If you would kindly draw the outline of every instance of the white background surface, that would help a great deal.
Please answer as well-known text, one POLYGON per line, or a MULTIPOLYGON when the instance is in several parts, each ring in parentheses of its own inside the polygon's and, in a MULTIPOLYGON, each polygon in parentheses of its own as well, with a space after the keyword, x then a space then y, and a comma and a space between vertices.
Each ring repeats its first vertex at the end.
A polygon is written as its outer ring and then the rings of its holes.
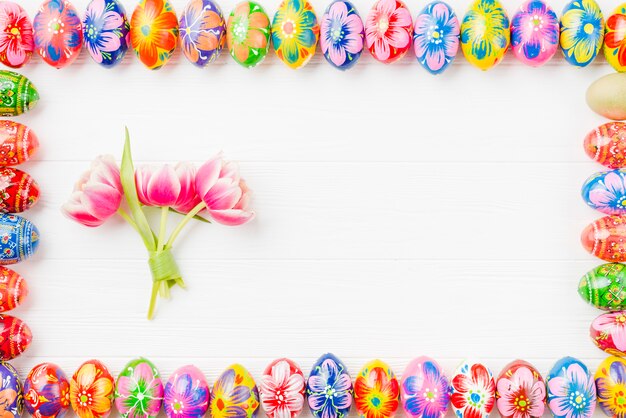
MULTIPOLYGON (((586 207, 579 194, 584 179, 603 168, 586 157, 581 144, 586 133, 604 121, 585 106, 584 93, 591 81, 613 70, 601 59, 584 70, 567 65, 560 54, 542 69, 525 67, 509 54, 501 65, 485 73, 470 66, 461 55, 446 73, 434 78, 419 66, 412 53, 391 67, 377 63, 365 52, 357 66, 345 74, 328 65, 319 52, 308 66, 295 72, 282 64, 272 52, 261 66, 252 70, 241 69, 226 53, 204 71, 194 67, 179 53, 164 69, 151 73, 130 53, 119 67, 109 71, 93 63, 85 51, 73 66, 57 71, 36 58, 22 71, 36 84, 43 99, 35 110, 19 119, 38 133, 42 147, 35 160, 21 167, 35 176, 43 190, 42 200, 26 216, 39 226, 43 239, 38 255, 14 268, 26 278, 32 291, 27 302, 13 313, 28 322, 36 338, 27 353, 14 362, 23 376, 39 361, 57 362, 70 376, 85 359, 100 358, 116 374, 130 358, 142 355, 153 360, 166 379, 175 368, 191 362, 201 368, 212 383, 226 366, 239 361, 257 377, 273 358, 291 356, 307 373, 316 358, 329 350, 346 362, 353 377, 367 360, 379 357, 390 363, 399 375, 414 356, 431 355, 450 373, 464 357, 482 359, 496 374, 510 360, 523 357, 545 374, 560 356, 577 356, 594 369, 605 356, 588 338, 588 325, 599 312, 586 305, 577 294, 578 278, 601 262, 586 254, 579 243, 580 230, 600 215, 586 207), (242 174, 254 192, 255 222, 238 229, 197 223, 183 233, 174 251, 190 291, 174 291, 172 301, 159 304, 156 321, 145 320, 151 285, 146 253, 138 236, 119 219, 89 230, 62 217, 59 208, 95 155, 109 153, 121 158, 124 124, 130 126, 136 162, 202 161, 222 149, 228 158, 240 161, 242 174)), ((462 18, 470 0, 449 1, 462 18)), ((364 19, 373 1, 354 1, 364 19)), ((32 18, 40 1, 21 0, 32 18)), ((272 16, 279 0, 265 0, 263 4, 272 16)), ((219 0, 225 13, 229 13, 236 0, 219 0)), ((319 17, 328 3, 312 0, 319 17)), ((408 2, 414 17, 425 3, 408 2)), ((606 17, 618 2, 602 2, 606 17)), ((559 16, 565 0, 550 1, 559 16)), ((512 17, 517 2, 503 2, 512 17)), ((73 1, 82 14, 88 0, 73 1)), ((176 11, 183 11, 185 0, 174 0, 176 11)), ((135 2, 123 1, 130 15, 135 2)))

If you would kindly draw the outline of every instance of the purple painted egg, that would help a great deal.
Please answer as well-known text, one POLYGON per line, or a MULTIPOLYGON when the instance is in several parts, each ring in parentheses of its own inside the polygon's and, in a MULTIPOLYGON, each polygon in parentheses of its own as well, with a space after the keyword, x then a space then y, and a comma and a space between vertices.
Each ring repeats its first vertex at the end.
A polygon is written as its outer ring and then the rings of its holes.
POLYGON ((560 29, 558 19, 554 11, 542 0, 526 0, 520 7, 514 16, 511 22, 511 44, 514 55, 521 61, 526 64, 535 67, 543 65, 546 62, 556 53, 559 43, 559 33, 560 29))
POLYGON ((204 67, 217 59, 223 49, 226 39, 226 30, 225 23, 221 9, 216 3, 210 0, 191 0, 182 13, 179 24, 179 36, 183 52, 189 61, 199 67, 204 67))
POLYGON ((449 398, 449 383, 441 368, 436 361, 426 356, 422 356, 415 359, 408 365, 403 374, 400 391, 402 407, 409 418, 418 418, 427 417, 434 418, 438 417, 443 418, 448 408, 449 398))
POLYGON ((129 44, 129 40, 130 26, 124 6, 117 0, 93 0, 88 4, 83 22, 83 31, 86 48, 93 60, 99 64, 106 68, 110 68, 120 63, 127 52, 129 44))
POLYGON ((164 406, 165 412, 168 418, 190 418, 203 417, 208 409, 210 398, 210 392, 208 383, 202 372, 196 367, 192 365, 188 365, 180 368, 174 372, 165 385, 164 398, 164 406))
POLYGON ((43 363, 34 367, 28 374, 24 384, 24 397, 26 408, 33 417, 42 418, 62 418, 66 413, 70 406, 70 386, 65 374, 58 365, 51 363, 43 363))

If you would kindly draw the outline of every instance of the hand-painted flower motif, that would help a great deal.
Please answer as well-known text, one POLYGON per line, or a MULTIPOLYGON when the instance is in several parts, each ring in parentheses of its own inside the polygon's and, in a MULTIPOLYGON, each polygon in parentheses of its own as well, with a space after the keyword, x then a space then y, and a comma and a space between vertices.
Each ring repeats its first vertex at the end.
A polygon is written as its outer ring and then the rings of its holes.
POLYGON ((40 7, 33 22, 35 37, 34 42, 36 51, 46 63, 57 68, 62 68, 72 63, 79 56, 83 41, 82 25, 77 9, 67 0, 46 0, 40 7))
POLYGON ((365 25, 366 45, 373 57, 377 60, 387 64, 392 63, 402 58, 410 48, 411 44, 411 37, 413 30, 413 24, 410 13, 405 3, 401 0, 377 0, 367 17, 365 25))
POLYGON ((399 406, 399 383, 393 371, 388 364, 380 360, 373 360, 366 364, 359 373, 355 381, 354 388, 354 399, 356 408, 358 413, 361 418, 390 418, 394 416, 399 406))
POLYGON ((541 66, 550 59, 557 52, 559 41, 559 24, 558 19, 554 11, 542 0, 526 0, 520 7, 514 16, 511 22, 511 44, 514 54, 518 59, 526 64, 534 67, 541 66))
POLYGON ((38 102, 39 98, 38 91, 29 79, 22 75, 15 72, 2 70, 0 73, 0 116, 7 117, 18 116, 34 108, 38 102))
POLYGON ((592 418, 596 404, 596 390, 594 380, 591 376, 586 366, 578 360, 571 357, 566 357, 558 360, 549 373, 547 379, 547 386, 548 392, 547 397, 548 405, 552 413, 555 418, 592 418))
POLYGON ((33 27, 25 10, 19 5, 11 1, 0 1, 0 63, 12 68, 19 68, 26 64, 31 58, 34 47, 34 36, 33 27))
POLYGON ((545 384, 541 376, 533 366, 526 362, 521 360, 515 360, 504 367, 496 382, 496 403, 499 411, 503 418, 541 418, 545 409, 546 389, 545 384))
POLYGON ((226 369, 214 384, 211 395, 210 410, 212 418, 255 418, 259 406, 259 395, 257 387, 250 373, 242 365, 236 364, 226 369))
POLYGON ((423 356, 415 359, 408 365, 402 377, 400 393, 402 406, 408 417, 417 418, 443 418, 448 408, 449 396, 449 384, 448 380, 435 360, 428 357, 423 356))
POLYGON ((626 417, 626 361, 618 357, 607 357, 599 366, 594 376, 597 392, 597 402, 604 413, 609 417, 622 418, 626 417))
POLYGON ((24 406, 23 387, 17 371, 10 363, 0 362, 0 417, 5 418, 18 418, 22 416, 24 406))
POLYGON ((455 58, 458 51, 460 34, 460 24, 456 15, 449 5, 442 1, 437 0, 427 4, 418 15, 414 24, 413 42, 415 54, 419 63, 428 71, 432 74, 439 74, 443 72, 455 58))
POLYGON ((215 61, 222 51, 225 42, 226 28, 222 12, 218 4, 210 0, 191 0, 186 7, 181 15, 179 27, 180 27, 180 37, 182 49, 184 54, 191 63, 201 68, 215 61))
POLYGON ((364 28, 363 23, 354 5, 348 0, 334 0, 327 8, 321 20, 321 25, 320 46, 326 60, 337 69, 346 70, 353 67, 361 55, 364 44, 364 28))
POLYGON ((179 33, 178 20, 172 6, 168 0, 142 0, 134 11, 131 18, 130 31, 130 36, 131 44, 137 56, 146 67, 153 70, 159 69, 169 61, 177 45, 177 40, 179 33))
POLYGON ((265 58, 269 49, 269 41, 271 30, 269 18, 262 6, 255 2, 246 0, 237 5, 230 15, 227 24, 226 39, 229 52, 236 62, 246 68, 251 68, 262 62, 265 58))
POLYGON ((109 415, 112 408, 112 402, 115 383, 114 379, 104 364, 98 360, 89 360, 80 366, 73 376, 70 382, 70 399, 72 407, 79 418, 105 418, 109 415))
POLYGON ((273 18, 271 30, 272 41, 277 55, 285 64, 294 69, 297 69, 305 65, 314 55, 319 37, 320 29, 314 9, 308 0, 283 0, 273 18))
MULTIPOLYGON (((36 226, 28 220, 17 215, 0 214, 0 265, 4 265, 15 264, 32 256, 37 250, 40 240, 40 235, 36 226)), ((8 337, 6 340, 0 339, 0 354, 3 354, 3 345, 12 346, 16 344, 8 337)), ((11 360, 6 358, 0 356, 0 360, 11 360)), ((5 330, 8 326, 5 323, 5 330)), ((18 356, 21 351, 15 354, 18 356)), ((0 328, 0 335, 2 332, 0 328)))
POLYGON ((164 405, 165 412, 168 418, 202 418, 208 410, 210 395, 208 383, 202 372, 196 366, 188 365, 180 368, 171 376, 165 386, 164 405))
POLYGON ((62 418, 66 413, 70 405, 70 394, 69 383, 63 371, 56 364, 50 363, 43 363, 34 367, 27 375, 24 385, 24 397, 26 409, 33 417, 44 418, 62 418))
POLYGON ((617 312, 606 313, 595 318, 590 327, 590 335, 596 346, 611 355, 626 357, 626 311, 619 311, 617 312))
POLYGON ((307 386, 308 404, 312 414, 316 418, 342 418, 348 415, 350 409, 353 402, 353 388, 351 379, 344 364, 335 356, 331 352, 321 356, 313 366, 307 382, 307 386))
POLYGON ((500 62, 504 56, 509 46, 510 40, 509 20, 506 12, 498 0, 475 0, 463 20, 461 27, 461 46, 466 59, 473 65, 482 70, 488 70, 500 62))
POLYGON ((564 7, 560 22, 560 45, 566 60, 572 65, 583 67, 587 65, 593 61, 602 47, 605 31, 605 25, 602 12, 595 0, 572 0, 564 7))
POLYGON ((164 389, 159 373, 155 366, 146 359, 141 358, 130 361, 124 368, 117 379, 115 391, 115 404, 122 418, 156 418, 161 408, 164 389))
POLYGON ((458 418, 487 418, 491 412, 495 404, 495 381, 492 372, 484 364, 477 363, 463 362, 457 369, 454 377, 451 382, 451 395, 450 400, 455 413, 458 418))
POLYGON ((605 57, 609 63, 616 71, 621 72, 626 71, 626 4, 623 4, 615 9, 612 15, 606 20, 606 31, 604 39, 604 53, 605 57))
POLYGON ((606 172, 599 172, 587 179, 582 188, 582 196, 585 202, 591 207, 603 213, 611 215, 619 215, 626 214, 626 170, 615 170, 606 172))
POLYGON ((105 67, 109 68, 114 66, 121 62, 128 49, 130 26, 123 5, 117 0, 92 0, 87 7, 85 17, 83 21, 83 33, 86 47, 90 55, 95 62, 105 67))
POLYGON ((304 406, 305 384, 305 380, 302 371, 296 363, 289 359, 283 358, 274 361, 268 365, 263 374, 259 388, 261 404, 268 418, 296 418, 302 411, 304 406))

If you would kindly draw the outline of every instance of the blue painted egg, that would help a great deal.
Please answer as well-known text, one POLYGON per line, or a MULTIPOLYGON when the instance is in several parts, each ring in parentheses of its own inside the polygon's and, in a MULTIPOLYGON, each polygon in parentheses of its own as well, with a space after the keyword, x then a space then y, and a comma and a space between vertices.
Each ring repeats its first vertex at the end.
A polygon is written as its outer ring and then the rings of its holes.
POLYGON ((346 70, 353 67, 360 57, 364 47, 365 35, 363 22, 354 5, 349 0, 334 0, 327 8, 321 19, 320 26, 320 46, 326 60, 334 67, 341 70, 346 70))
POLYGON ((455 13, 449 5, 442 1, 436 0, 425 6, 415 19, 413 37, 413 42, 414 52, 418 61, 426 70, 432 74, 439 74, 446 70, 455 58, 459 49, 460 37, 460 23, 455 13))
POLYGON ((314 364, 307 381, 307 391, 309 407, 312 413, 316 418, 327 417, 343 418, 348 415, 351 406, 353 402, 353 387, 351 378, 346 367, 337 357, 330 353, 321 356, 314 364), (330 389, 333 393, 333 402, 327 402, 327 394, 330 389))
POLYGON ((124 6, 117 0, 92 0, 87 7, 83 24, 84 43, 90 55, 95 62, 105 67, 110 68, 120 63, 128 50, 130 26, 124 6))
POLYGON ((63 418, 66 414, 70 407, 70 386, 65 374, 59 366, 53 363, 41 363, 32 368, 26 378, 24 385, 24 395, 26 408, 33 417, 44 418, 63 418))
POLYGON ((218 4, 210 0, 191 0, 181 14, 179 25, 179 34, 181 46, 184 54, 190 62, 199 67, 204 67, 217 59, 221 52, 226 41, 226 24, 224 20, 222 12, 218 4))
POLYGON ((626 169, 619 169, 610 171, 600 172, 593 175, 587 179, 582 188, 582 196, 586 203, 592 208, 609 215, 621 215, 626 214, 626 169))
POLYGON ((28 220, 16 215, 2 214, 0 217, 0 265, 7 265, 17 263, 28 258, 34 254, 39 244, 40 235, 36 226, 28 220))
POLYGON ((564 357, 556 362, 548 374, 546 381, 547 385, 547 403, 554 417, 557 418, 575 417, 580 418, 592 418, 596 405, 596 389, 594 379, 590 374, 587 367, 580 361, 571 357, 564 357))
POLYGON ((605 29, 605 24, 602 12, 595 0, 572 0, 564 7, 560 21, 560 44, 564 57, 569 64, 580 67, 585 67, 595 59, 603 44, 605 29))
POLYGON ((3 400, 3 417, 9 416, 7 413, 11 414, 15 418, 21 417, 24 408, 23 387, 16 369, 10 364, 6 362, 0 362, 0 393, 4 395, 3 400))

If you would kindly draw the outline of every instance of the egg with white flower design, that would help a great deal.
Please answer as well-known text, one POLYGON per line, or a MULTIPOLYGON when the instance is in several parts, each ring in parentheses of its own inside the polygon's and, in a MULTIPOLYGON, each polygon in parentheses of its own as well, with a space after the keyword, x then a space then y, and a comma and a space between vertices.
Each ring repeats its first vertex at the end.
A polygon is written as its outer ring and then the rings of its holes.
POLYGON ((353 402, 353 386, 350 376, 344 363, 331 353, 328 353, 323 355, 315 362, 309 376, 307 383, 307 388, 308 402, 311 412, 315 418, 324 418, 328 417, 339 418, 343 418, 348 415, 353 402), (332 396, 332 401, 329 401, 329 396, 332 396))
POLYGON ((263 374, 259 387, 259 391, 261 404, 268 418, 279 418, 289 417, 294 418, 301 414, 304 406, 305 391, 306 389, 304 376, 300 367, 292 360, 285 358, 275 360, 268 365, 263 374))

